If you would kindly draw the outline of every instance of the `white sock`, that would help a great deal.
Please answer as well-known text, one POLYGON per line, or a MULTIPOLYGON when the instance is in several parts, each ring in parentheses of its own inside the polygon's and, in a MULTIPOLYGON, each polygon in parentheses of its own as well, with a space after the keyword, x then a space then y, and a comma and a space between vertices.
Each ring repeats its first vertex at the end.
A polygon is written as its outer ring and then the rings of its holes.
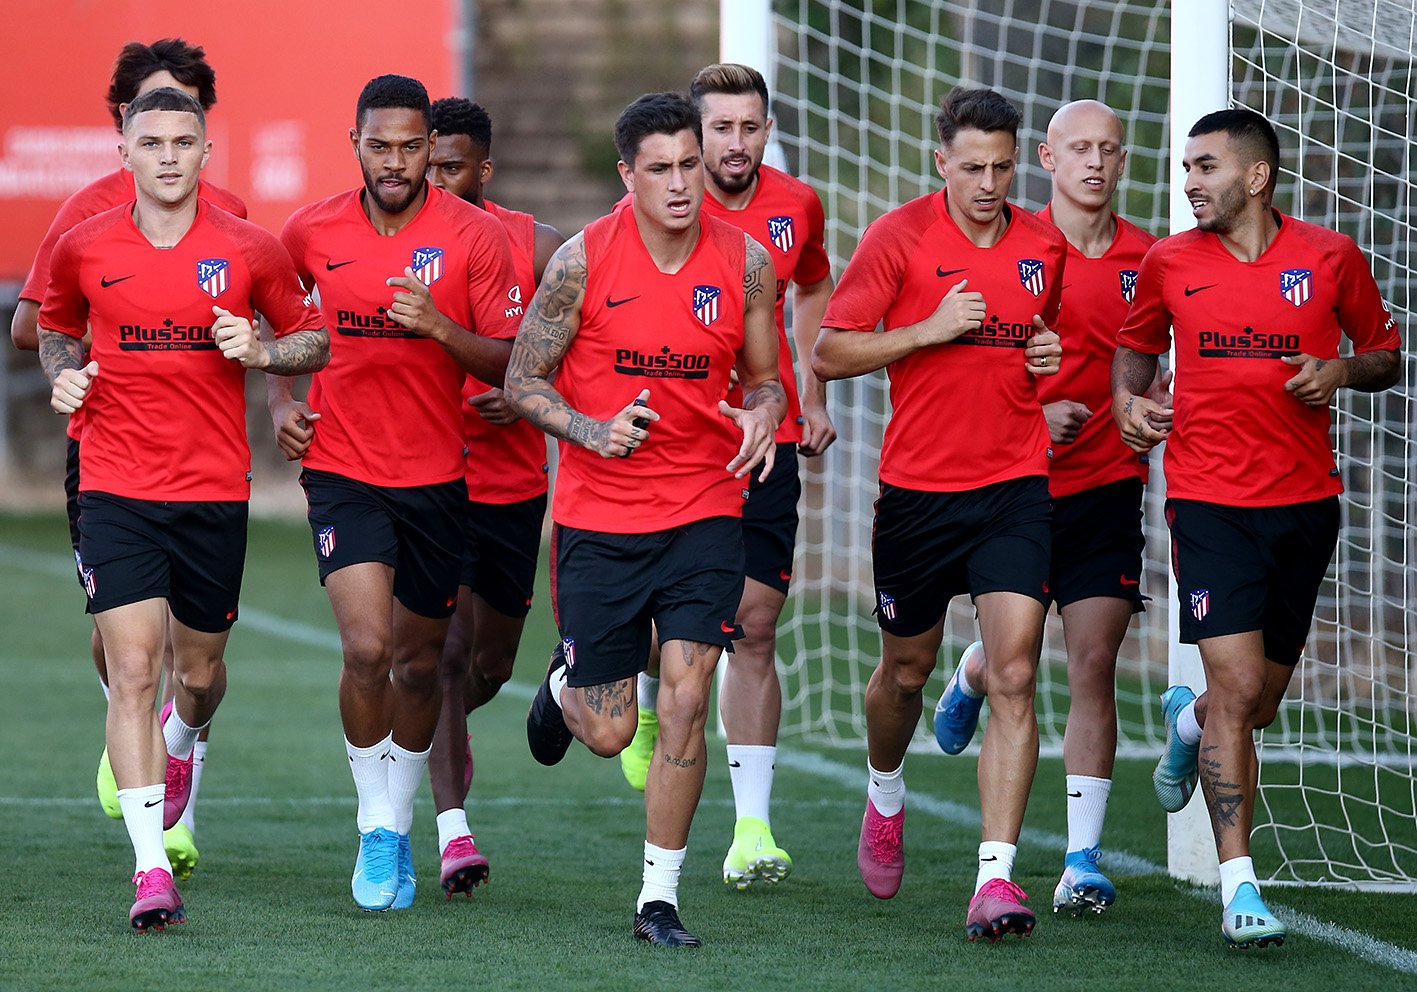
POLYGON ((993 879, 1001 879, 1010 881, 1017 850, 1016 845, 998 841, 983 841, 978 847, 978 866, 975 893, 987 882, 993 879))
POLYGON ((754 817, 769 823, 770 799, 774 775, 776 746, 728 744, 726 749, 737 818, 754 817))
POLYGON ((389 801, 393 809, 396 833, 407 835, 412 827, 414 799, 426 774, 431 747, 421 752, 410 751, 391 741, 387 769, 387 786, 389 801))
POLYGON ((954 676, 954 680, 966 697, 973 699, 980 699, 986 694, 976 688, 968 681, 967 668, 962 657, 961 662, 957 667, 954 676))
POLYGON ((638 707, 650 711, 657 711, 657 697, 660 683, 660 679, 643 672, 638 675, 637 684, 638 707))
POLYGON ((163 844, 162 828, 165 787, 164 782, 149 786, 117 790, 117 796, 135 854, 135 873, 159 868, 171 872, 172 868, 163 844))
POLYGON ((643 885, 636 904, 637 912, 641 911, 648 901, 664 901, 677 908, 677 887, 687 848, 672 850, 660 848, 646 841, 644 847, 643 885))
POLYGON ((451 841, 457 838, 471 835, 465 809, 458 807, 438 814, 436 819, 438 832, 438 843, 440 855, 444 852, 451 841))
POLYGON ((193 764, 190 798, 179 822, 183 824, 195 835, 195 807, 209 742, 199 740, 194 745, 192 750, 193 764))
POLYGON ((171 710, 162 729, 168 755, 179 760, 185 760, 192 755, 194 747, 201 733, 201 727, 189 727, 180 718, 175 704, 171 710))
POLYGON ((106 701, 110 701, 110 689, 107 683, 101 678, 99 680, 100 686, 106 701))
POLYGON ((346 747, 359 801, 357 820, 360 833, 366 833, 377 828, 394 829, 395 825, 394 811, 389 799, 387 759, 393 741, 391 735, 372 746, 364 748, 355 747, 346 738, 346 747))
POLYGON ((1197 721, 1195 713, 1195 704, 1193 700, 1178 714, 1176 726, 1177 734, 1182 743, 1189 745, 1199 745, 1202 735, 1202 728, 1197 721))
POLYGON ((1111 779, 1069 774, 1066 778, 1068 836, 1067 852, 1071 853, 1099 846, 1107 804, 1112 784, 1111 779))
POLYGON ((562 695, 567 687, 567 668, 563 666, 553 671, 548 678, 548 685, 553 699, 559 707, 564 708, 562 701, 562 695))
POLYGON ((899 767, 892 772, 884 773, 873 768, 868 761, 868 798, 883 816, 892 817, 903 809, 906 793, 903 777, 903 760, 899 767))
POLYGON ((1221 863, 1219 867, 1222 906, 1228 906, 1240 885, 1247 882, 1253 885, 1258 893, 1259 887, 1251 856, 1232 858, 1221 863))

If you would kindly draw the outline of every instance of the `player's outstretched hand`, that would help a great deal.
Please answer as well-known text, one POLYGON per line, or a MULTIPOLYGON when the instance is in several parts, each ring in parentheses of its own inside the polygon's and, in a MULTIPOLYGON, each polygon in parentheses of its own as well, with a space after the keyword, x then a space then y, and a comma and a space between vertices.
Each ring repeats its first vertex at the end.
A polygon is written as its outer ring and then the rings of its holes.
POLYGON ((1326 407, 1339 387, 1346 383, 1346 366, 1344 362, 1319 359, 1305 353, 1293 356, 1283 356, 1280 360, 1287 364, 1301 366, 1298 372, 1284 384, 1284 389, 1302 402, 1312 407, 1326 407))
POLYGON ((1166 439, 1171 429, 1172 410, 1143 396, 1121 394, 1113 398, 1113 415, 1124 441, 1130 448, 1139 453, 1145 453, 1166 439))
POLYGON ((1051 442, 1057 444, 1069 444, 1073 443, 1082 427, 1092 415, 1092 411, 1083 404, 1069 400, 1065 400, 1043 405, 1043 410, 1048 427, 1051 442))
POLYGON ((271 412, 276 442, 280 451, 289 462, 301 459, 308 450, 314 437, 314 425, 321 415, 313 411, 305 402, 293 399, 272 407, 271 412))
POLYGON ((726 401, 719 400, 719 413, 732 420, 743 433, 744 437, 739 453, 725 467, 738 478, 745 476, 760 462, 764 465, 758 481, 765 481, 772 470, 775 458, 775 436, 776 424, 766 410, 749 410, 730 406, 726 401))
POLYGON ((499 426, 506 426, 516 422, 520 418, 507 401, 503 389, 492 387, 483 392, 469 398, 467 402, 479 415, 484 421, 499 426))
POLYGON ((67 368, 60 371, 53 383, 51 395, 51 407, 57 414, 68 415, 78 410, 84 403, 99 372, 99 364, 95 361, 91 361, 82 369, 77 370, 67 368))
POLYGON ((1063 351, 1060 339, 1057 333, 1048 328, 1040 315, 1035 315, 1032 322, 1036 332, 1026 343, 1025 356, 1027 370, 1035 376, 1056 375, 1060 369, 1061 358, 1063 351))
POLYGON ((820 456, 837 438, 837 432, 824 405, 804 403, 802 410, 802 421, 803 437, 798 446, 799 453, 808 457, 820 456))
POLYGON ((922 322, 925 333, 921 344, 928 345, 948 343, 968 332, 980 328, 986 315, 985 299, 982 293, 966 290, 968 280, 961 280, 947 291, 933 313, 922 322))
POLYGON ((412 268, 405 266, 403 277, 395 277, 387 280, 386 284, 399 290, 393 294, 393 302, 387 311, 388 315, 405 328, 424 337, 435 338, 442 324, 443 318, 434 301, 429 287, 416 277, 412 268))
POLYGON ((270 357, 255 328, 250 320, 214 305, 211 310, 216 317, 212 328, 213 338, 224 358, 239 362, 243 367, 261 369, 270 364, 270 357))

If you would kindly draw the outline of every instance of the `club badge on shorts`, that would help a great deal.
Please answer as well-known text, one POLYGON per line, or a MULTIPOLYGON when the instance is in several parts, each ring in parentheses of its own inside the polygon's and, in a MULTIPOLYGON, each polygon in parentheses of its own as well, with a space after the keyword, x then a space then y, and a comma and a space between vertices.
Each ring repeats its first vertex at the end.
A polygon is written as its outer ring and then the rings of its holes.
POLYGON ((322 557, 328 559, 332 554, 336 546, 335 528, 334 525, 329 525, 320 530, 317 537, 317 542, 319 551, 322 557))
POLYGON ((1207 589, 1191 591, 1190 599, 1191 612, 1197 622, 1203 621, 1208 614, 1210 603, 1210 595, 1207 589))
POLYGON ((575 642, 573 637, 564 637, 561 642, 563 658, 565 660, 567 672, 571 672, 575 666, 575 642))
POLYGON ((879 612, 885 619, 893 621, 897 616, 897 609, 895 597, 883 591, 878 593, 879 612))

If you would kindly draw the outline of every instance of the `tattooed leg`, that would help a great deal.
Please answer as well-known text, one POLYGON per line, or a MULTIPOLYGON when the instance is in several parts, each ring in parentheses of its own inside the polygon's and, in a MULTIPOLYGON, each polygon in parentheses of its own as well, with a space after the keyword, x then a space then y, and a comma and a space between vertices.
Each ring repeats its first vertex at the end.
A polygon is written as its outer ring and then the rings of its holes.
POLYGON ((628 678, 611 683, 581 688, 568 688, 562 697, 563 717, 569 731, 591 751, 601 757, 614 757, 630 743, 637 725, 636 678, 628 678))
POLYGON ((649 843, 672 850, 683 849, 702 790, 706 766, 705 727, 714 672, 723 649, 718 646, 684 640, 673 640, 662 644, 660 672, 661 682, 658 699, 659 736, 646 784, 647 836, 649 843))

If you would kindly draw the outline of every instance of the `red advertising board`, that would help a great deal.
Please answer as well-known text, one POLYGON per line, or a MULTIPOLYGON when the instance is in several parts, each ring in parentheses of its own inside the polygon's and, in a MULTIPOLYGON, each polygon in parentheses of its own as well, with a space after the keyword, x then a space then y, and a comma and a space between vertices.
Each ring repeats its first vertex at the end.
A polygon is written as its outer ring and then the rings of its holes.
POLYGON ((34 251, 61 201, 71 192, 118 167, 118 136, 104 102, 115 56, 125 43, 177 36, 204 47, 217 76, 218 102, 208 118, 213 151, 205 177, 243 197, 253 220, 277 233, 294 208, 361 182, 348 137, 359 89, 373 76, 392 71, 421 78, 433 98, 453 94, 460 78, 460 0, 437 0, 405 6, 372 0, 240 0, 232 3, 161 0, 21 0, 5 4, 6 56, 0 63, 0 210, 5 236, 0 239, 0 281, 23 281, 34 251))

